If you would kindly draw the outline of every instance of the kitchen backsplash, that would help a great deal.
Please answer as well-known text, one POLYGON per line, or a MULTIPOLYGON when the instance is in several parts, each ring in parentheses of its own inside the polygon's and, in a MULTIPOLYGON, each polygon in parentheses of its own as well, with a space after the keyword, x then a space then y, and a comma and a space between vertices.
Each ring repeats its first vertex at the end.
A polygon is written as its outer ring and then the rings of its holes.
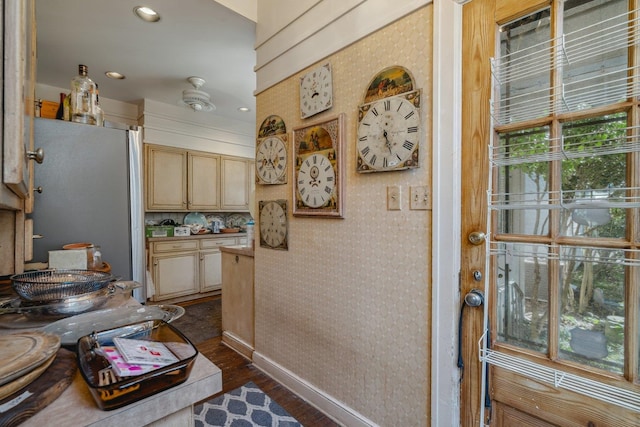
MULTIPOLYGON (((225 227, 230 228, 238 227, 244 229, 247 222, 252 218, 250 214, 245 212, 217 212, 213 213, 205 212, 200 212, 206 217, 208 222, 216 221, 220 221, 224 223, 225 227)), ((185 216, 189 213, 181 212, 145 212, 145 225, 159 225, 164 220, 172 220, 177 224, 183 224, 185 216)))

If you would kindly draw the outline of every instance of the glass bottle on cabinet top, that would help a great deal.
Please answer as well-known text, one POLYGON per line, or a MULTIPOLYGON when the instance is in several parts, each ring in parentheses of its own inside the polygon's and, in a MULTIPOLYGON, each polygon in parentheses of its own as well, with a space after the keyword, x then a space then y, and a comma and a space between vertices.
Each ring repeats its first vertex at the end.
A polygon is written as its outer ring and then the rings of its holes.
POLYGON ((79 74, 71 80, 71 93, 70 98, 71 120, 75 122, 95 125, 96 121, 94 109, 95 103, 96 85, 88 76, 88 69, 86 65, 79 64, 79 74))

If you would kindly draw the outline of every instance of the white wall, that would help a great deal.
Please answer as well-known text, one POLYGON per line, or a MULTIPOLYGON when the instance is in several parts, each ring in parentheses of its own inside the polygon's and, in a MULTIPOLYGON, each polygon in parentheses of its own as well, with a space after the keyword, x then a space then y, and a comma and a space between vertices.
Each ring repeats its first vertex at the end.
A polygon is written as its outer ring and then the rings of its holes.
MULTIPOLYGON (((100 102, 105 114, 105 120, 130 125, 138 125, 143 127, 143 142, 249 158, 255 158, 255 130, 252 124, 221 117, 211 113, 194 112, 188 109, 151 100, 143 100, 139 105, 117 101, 107 98, 101 97, 100 102)), ((57 102, 61 92, 67 93, 68 89, 38 84, 36 88, 36 97, 57 102)))
POLYGON ((322 59, 369 34, 431 2, 430 0, 349 0, 272 0, 258 2, 258 20, 256 28, 256 61, 257 94, 306 67, 322 59))
MULTIPOLYGON (((434 0, 433 31, 433 90, 432 94, 433 118, 433 207, 432 238, 433 250, 431 279, 432 285, 431 396, 431 426, 459 426, 459 372, 455 365, 457 346, 457 318, 460 301, 457 283, 459 273, 460 228, 460 93, 461 7, 456 5, 464 0, 434 0)), ((268 7, 260 1, 258 7, 257 44, 257 93, 271 94, 271 88, 307 67, 432 1, 398 0, 392 3, 387 0, 270 0, 268 7)))
POLYGON ((250 158, 255 158, 255 131, 252 124, 220 117, 210 113, 196 112, 183 108, 150 100, 144 100, 141 108, 143 112, 140 123, 143 128, 143 136, 144 142, 178 147, 221 154, 250 158))

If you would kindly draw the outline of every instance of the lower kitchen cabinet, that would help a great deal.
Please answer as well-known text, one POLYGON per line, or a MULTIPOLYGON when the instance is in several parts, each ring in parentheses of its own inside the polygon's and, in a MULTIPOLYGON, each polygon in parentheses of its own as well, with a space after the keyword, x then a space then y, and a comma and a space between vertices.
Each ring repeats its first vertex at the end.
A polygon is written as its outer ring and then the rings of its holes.
POLYGON ((172 254, 161 255, 153 257, 153 274, 156 291, 155 300, 173 298, 196 293, 200 290, 197 271, 199 262, 199 256, 197 251, 192 253, 172 254))
POLYGON ((205 237, 161 238, 148 240, 150 270, 155 289, 155 293, 151 299, 155 301, 174 299, 186 300, 200 297, 204 294, 215 292, 220 292, 222 285, 222 270, 220 246, 231 246, 246 243, 246 236, 205 237))
POLYGON ((222 340, 226 345, 248 358, 252 359, 254 344, 254 262, 253 249, 246 247, 223 247, 222 252, 223 278, 222 291, 222 340))

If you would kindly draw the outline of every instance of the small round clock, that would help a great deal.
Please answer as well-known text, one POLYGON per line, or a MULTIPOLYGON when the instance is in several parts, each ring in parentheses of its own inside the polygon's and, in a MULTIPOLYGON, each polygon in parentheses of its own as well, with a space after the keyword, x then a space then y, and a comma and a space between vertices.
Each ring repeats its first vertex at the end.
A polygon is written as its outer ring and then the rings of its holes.
POLYGON ((296 183, 300 201, 306 206, 313 208, 319 208, 327 205, 333 195, 336 182, 336 174, 332 162, 324 155, 319 153, 315 153, 305 158, 298 171, 296 183))
POLYGON ((332 83, 331 64, 327 63, 305 74, 300 80, 300 106, 301 118, 307 118, 326 110, 332 107, 333 95, 332 83))
POLYGON ((255 166, 257 181, 260 184, 282 184, 286 182, 287 159, 288 159, 286 143, 283 139, 287 135, 274 135, 263 139, 259 143, 256 149, 256 157, 255 166))
POLYGON ((274 201, 259 201, 259 208, 260 246, 275 249, 288 249, 287 206, 286 200, 276 200, 274 201))
POLYGON ((371 172, 399 170, 417 167, 420 132, 420 94, 418 90, 407 94, 382 99, 372 103, 361 106, 359 113, 359 123, 357 131, 357 172, 371 172))

